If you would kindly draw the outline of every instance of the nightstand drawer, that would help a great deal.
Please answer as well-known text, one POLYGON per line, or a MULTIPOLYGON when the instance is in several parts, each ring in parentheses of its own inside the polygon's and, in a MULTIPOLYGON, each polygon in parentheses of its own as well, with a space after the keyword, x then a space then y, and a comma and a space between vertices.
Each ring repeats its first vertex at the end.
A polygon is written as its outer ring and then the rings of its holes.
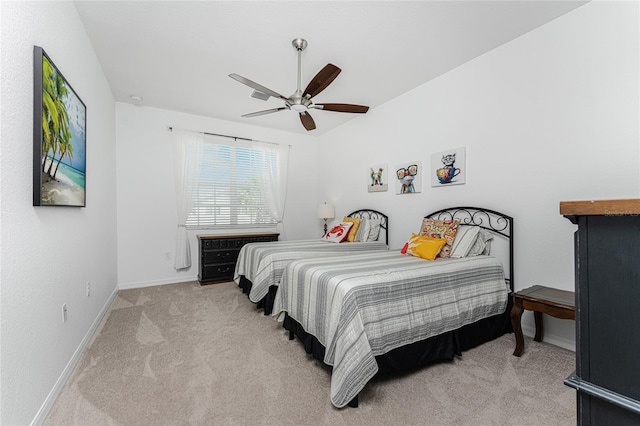
POLYGON ((234 250, 203 250, 201 262, 202 261, 204 265, 225 263, 227 262, 231 262, 235 263, 238 257, 240 249, 234 250))
POLYGON ((202 271, 202 275, 199 279, 204 282, 209 281, 232 281, 235 270, 235 262, 230 262, 226 263, 211 265, 207 265, 203 266, 202 271))
POLYGON ((233 239, 216 239, 202 240, 202 248, 205 250, 230 249, 239 249, 246 243, 240 238, 235 238, 233 239))

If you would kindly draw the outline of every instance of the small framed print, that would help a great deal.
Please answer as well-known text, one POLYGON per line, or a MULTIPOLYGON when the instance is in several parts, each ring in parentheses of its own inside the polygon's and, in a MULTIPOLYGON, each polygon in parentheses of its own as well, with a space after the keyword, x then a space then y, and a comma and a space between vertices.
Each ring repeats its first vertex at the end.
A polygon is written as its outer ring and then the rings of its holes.
POLYGON ((368 184, 368 192, 384 192, 388 191, 388 168, 386 164, 380 164, 378 165, 370 166, 368 172, 369 181, 368 184))
POLYGON ((432 154, 431 159, 431 183, 432 187, 439 187, 462 184, 466 183, 466 151, 465 147, 461 147, 432 154))
POLYGON ((401 194, 420 193, 422 190, 422 163, 419 161, 414 161, 401 164, 395 167, 396 185, 396 194, 401 194))

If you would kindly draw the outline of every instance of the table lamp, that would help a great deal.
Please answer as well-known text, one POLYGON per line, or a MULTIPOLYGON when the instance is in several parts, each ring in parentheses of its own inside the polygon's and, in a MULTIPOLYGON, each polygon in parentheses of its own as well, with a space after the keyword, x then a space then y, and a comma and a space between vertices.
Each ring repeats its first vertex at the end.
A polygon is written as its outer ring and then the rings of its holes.
POLYGON ((324 220, 324 234, 322 235, 326 235, 327 231, 327 219, 333 219, 335 214, 334 207, 334 206, 325 202, 325 203, 320 205, 318 208, 318 218, 324 220))

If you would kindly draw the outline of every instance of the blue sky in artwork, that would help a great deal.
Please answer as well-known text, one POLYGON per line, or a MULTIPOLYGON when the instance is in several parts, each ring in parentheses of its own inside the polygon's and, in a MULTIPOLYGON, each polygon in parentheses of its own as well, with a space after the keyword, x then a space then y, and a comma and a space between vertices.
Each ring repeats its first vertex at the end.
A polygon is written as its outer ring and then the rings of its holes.
POLYGON ((71 141, 73 149, 73 159, 66 156, 62 159, 62 163, 70 166, 84 173, 86 164, 86 109, 73 90, 67 84, 68 90, 68 96, 65 97, 64 101, 69 117, 69 123, 72 136, 71 141))

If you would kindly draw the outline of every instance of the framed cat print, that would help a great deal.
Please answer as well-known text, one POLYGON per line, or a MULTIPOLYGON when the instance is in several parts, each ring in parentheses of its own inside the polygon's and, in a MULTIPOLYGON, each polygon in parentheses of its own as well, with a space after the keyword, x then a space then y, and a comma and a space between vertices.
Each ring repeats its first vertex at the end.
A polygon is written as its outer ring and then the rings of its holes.
POLYGON ((466 183, 466 151, 465 147, 460 147, 432 154, 431 159, 431 165, 430 174, 432 187, 443 187, 462 184, 466 183))

